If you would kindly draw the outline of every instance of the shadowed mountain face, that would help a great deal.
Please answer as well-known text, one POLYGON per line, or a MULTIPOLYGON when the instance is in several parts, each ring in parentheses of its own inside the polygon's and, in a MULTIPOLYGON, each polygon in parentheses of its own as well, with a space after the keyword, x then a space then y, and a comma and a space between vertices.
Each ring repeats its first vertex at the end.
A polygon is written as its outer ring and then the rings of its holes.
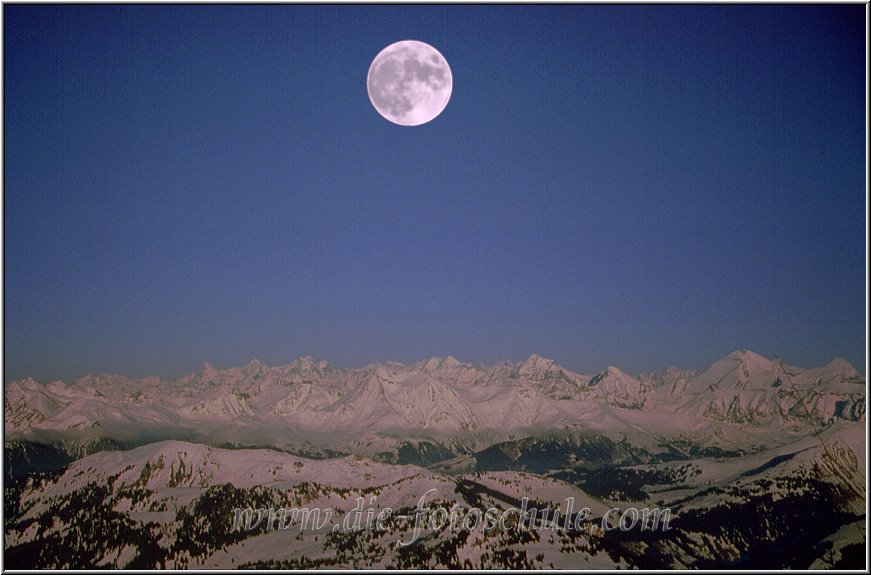
POLYGON ((9 568, 86 567, 283 567, 521 567, 760 568, 863 567, 865 481, 865 378, 842 359, 807 371, 740 350, 697 373, 672 367, 634 377, 613 366, 591 376, 574 373, 537 354, 520 364, 470 365, 448 356, 406 365, 393 362, 346 370, 307 358, 271 368, 256 360, 241 368, 217 369, 210 365, 177 380, 91 375, 72 383, 16 381, 6 386, 4 469, 5 557, 9 568), (457 531, 428 529, 414 547, 396 546, 398 538, 411 536, 413 525, 394 522, 384 531, 231 529, 232 509, 309 505, 333 509, 340 521, 364 497, 411 515, 421 496, 433 488, 438 505, 509 509, 525 498, 553 512, 569 498, 592 511, 589 521, 601 525, 610 508, 670 509, 671 531, 485 531, 479 526, 457 531))

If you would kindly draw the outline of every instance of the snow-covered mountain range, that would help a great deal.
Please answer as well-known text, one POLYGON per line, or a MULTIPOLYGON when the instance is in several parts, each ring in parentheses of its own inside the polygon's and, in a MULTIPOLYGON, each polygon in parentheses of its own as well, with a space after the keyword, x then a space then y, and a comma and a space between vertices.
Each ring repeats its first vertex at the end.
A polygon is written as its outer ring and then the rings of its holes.
POLYGON ((71 383, 18 380, 5 385, 4 544, 6 564, 12 568, 357 567, 769 568, 860 567, 864 564, 866 498, 866 378, 841 358, 815 369, 799 369, 748 351, 736 351, 698 372, 671 367, 634 377, 613 366, 591 375, 574 373, 536 354, 523 362, 483 366, 437 357, 406 366, 392 361, 349 370, 308 358, 271 368, 256 360, 241 368, 218 369, 208 364, 177 380, 92 374, 71 383), (568 497, 592 510, 591 523, 600 523, 610 508, 670 508, 673 531, 646 533, 593 530, 585 533, 427 530, 418 546, 397 547, 396 541, 409 535, 410 525, 393 522, 385 532, 232 530, 229 524, 232 508, 309 505, 348 514, 359 497, 377 496, 379 504, 411 514, 422 493, 435 489, 433 505, 511 508, 524 496, 553 511, 568 497))
POLYGON ((656 373, 631 376, 613 366, 593 375, 578 374, 536 354, 520 364, 505 362, 490 367, 463 363, 451 357, 430 359, 410 365, 390 362, 354 369, 340 368, 306 357, 284 366, 269 367, 256 360, 241 368, 217 369, 206 363, 196 372, 173 381, 153 377, 136 380, 117 375, 88 375, 68 385, 59 381, 39 383, 31 379, 14 381, 5 386, 5 428, 7 435, 44 431, 197 427, 215 424, 243 427, 275 427, 312 432, 414 430, 427 430, 437 433, 504 431, 536 427, 557 428, 588 422, 592 410, 677 415, 734 423, 771 426, 806 419, 805 407, 817 424, 827 424, 837 419, 858 420, 865 416, 865 378, 846 361, 836 358, 824 367, 806 370, 787 366, 784 374, 778 362, 748 351, 735 351, 699 373, 669 367, 656 373))

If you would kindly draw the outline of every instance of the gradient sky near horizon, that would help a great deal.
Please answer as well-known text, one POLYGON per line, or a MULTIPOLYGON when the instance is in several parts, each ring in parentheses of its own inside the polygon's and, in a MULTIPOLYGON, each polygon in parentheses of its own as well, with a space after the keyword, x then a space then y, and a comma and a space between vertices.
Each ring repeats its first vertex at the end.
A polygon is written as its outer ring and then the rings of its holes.
POLYGON ((865 372, 865 6, 794 6, 584 5, 516 6, 172 6, 4 5, 4 9, 4 378, 74 379, 92 371, 177 377, 208 361, 218 366, 241 365, 256 357, 271 366, 308 354, 341 366, 449 355, 471 362, 519 361, 536 352, 587 374, 613 364, 633 373, 669 365, 700 368, 739 348, 807 368, 840 355, 865 372), (411 128, 389 124, 368 101, 365 78, 370 62, 388 43, 419 39, 436 47, 450 63, 455 89, 445 112, 428 124, 411 128))

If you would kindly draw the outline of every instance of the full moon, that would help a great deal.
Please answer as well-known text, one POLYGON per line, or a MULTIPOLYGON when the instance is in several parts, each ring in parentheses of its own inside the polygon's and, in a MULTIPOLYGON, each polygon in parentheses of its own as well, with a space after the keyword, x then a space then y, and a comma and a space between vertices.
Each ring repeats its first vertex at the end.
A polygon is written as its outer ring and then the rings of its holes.
POLYGON ((432 46, 419 41, 405 40, 387 46, 374 59, 369 69, 367 81, 368 95, 375 109, 386 119, 393 123, 405 126, 417 126, 433 120, 444 110, 450 98, 452 90, 452 73, 445 58, 432 46))

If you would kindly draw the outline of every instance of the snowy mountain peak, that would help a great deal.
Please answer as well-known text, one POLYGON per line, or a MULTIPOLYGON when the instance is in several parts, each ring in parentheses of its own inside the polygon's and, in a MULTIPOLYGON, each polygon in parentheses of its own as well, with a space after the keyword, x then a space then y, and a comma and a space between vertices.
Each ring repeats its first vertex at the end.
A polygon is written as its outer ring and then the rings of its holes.
POLYGON ((36 390, 39 385, 37 381, 29 377, 24 379, 17 382, 21 388, 28 390, 36 390))
POLYGON ((697 376, 692 378, 687 388, 688 393, 706 394, 718 390, 734 389, 739 390, 747 388, 762 389, 770 387, 777 379, 780 372, 779 364, 751 351, 745 350, 740 350, 734 352, 710 365, 697 376))
POLYGON ((608 374, 620 377, 633 378, 629 375, 616 366, 608 366, 604 371, 608 374))
POLYGON ((828 372, 846 377, 855 377, 861 375, 847 360, 839 357, 834 357, 823 369, 828 372))
POLYGON ((413 366, 424 371, 430 372, 442 369, 448 369, 460 366, 464 364, 451 356, 445 357, 432 357, 416 364, 413 366))
POLYGON ((750 368, 768 369, 773 361, 750 350, 738 350, 729 354, 725 359, 742 363, 750 368))
POLYGON ((529 357, 524 363, 531 365, 548 365, 554 363, 553 359, 546 358, 533 352, 529 357))
POLYGON ((373 374, 377 379, 392 381, 396 378, 394 377, 397 371, 397 367, 386 364, 375 364, 373 374))
POLYGON ((521 374, 535 374, 547 371, 556 366, 554 360, 533 353, 527 360, 518 365, 518 369, 521 374))
POLYGON ((608 366, 605 370, 592 377, 587 384, 587 388, 597 400, 604 402, 614 407, 628 409, 642 409, 645 403, 648 385, 643 384, 640 380, 629 375, 614 366, 608 366))
POLYGON ((197 375, 204 378, 213 378, 218 374, 218 370, 209 362, 204 362, 200 367, 196 374, 197 375))
POLYGON ((255 374, 261 371, 267 370, 268 368, 265 364, 258 359, 254 358, 242 370, 247 374, 255 374))
POLYGON ((331 370, 332 366, 327 362, 323 360, 317 361, 312 356, 308 355, 300 358, 290 364, 280 367, 274 368, 283 371, 290 371, 302 376, 306 379, 313 379, 323 377, 326 372, 331 370))
POLYGON ((455 367, 462 364, 462 362, 461 362, 452 356, 448 355, 444 360, 444 364, 449 367, 455 367))
POLYGON ((630 382, 637 385, 640 382, 635 378, 627 374, 618 368, 613 366, 608 366, 605 370, 595 375, 589 380, 588 387, 595 387, 605 382, 610 382, 623 385, 630 382))

